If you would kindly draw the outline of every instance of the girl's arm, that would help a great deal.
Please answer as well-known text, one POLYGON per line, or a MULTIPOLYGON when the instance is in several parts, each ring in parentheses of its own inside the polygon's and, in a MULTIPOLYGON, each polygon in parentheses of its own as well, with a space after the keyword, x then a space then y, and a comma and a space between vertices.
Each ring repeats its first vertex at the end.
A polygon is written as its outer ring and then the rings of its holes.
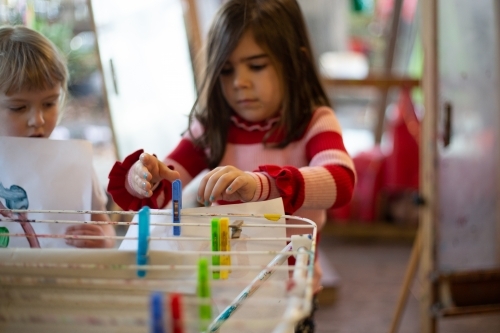
POLYGON ((147 154, 143 154, 143 150, 139 150, 130 155, 122 162, 116 162, 109 175, 109 182, 107 190, 111 195, 114 201, 124 210, 138 210, 145 206, 156 209, 165 207, 170 201, 172 196, 171 189, 171 180, 180 179, 184 187, 197 175, 203 170, 207 168, 206 157, 204 151, 196 147, 190 139, 184 137, 180 142, 173 152, 169 154, 165 160, 161 162, 154 156, 147 154))
POLYGON ((263 162, 254 172, 245 172, 230 166, 216 168, 206 175, 202 181, 198 193, 199 201, 207 205, 216 200, 233 201, 237 200, 248 201, 262 201, 279 197, 283 199, 285 211, 289 214, 293 214, 300 208, 319 210, 342 206, 349 202, 352 196, 355 180, 354 164, 345 149, 339 125, 333 112, 330 108, 324 107, 315 111, 314 115, 306 132, 300 140, 280 150, 263 150, 261 154, 251 157, 263 162), (265 164, 266 160, 272 160, 271 154, 283 154, 291 164, 282 166, 265 164))
MULTIPOLYGON (((251 174, 257 179, 258 186, 253 201, 265 200, 282 196, 286 211, 291 214, 300 208, 311 209, 326 209, 340 207, 348 203, 351 199, 356 179, 354 164, 347 152, 344 145, 339 124, 333 112, 330 108, 323 107, 316 110, 307 131, 302 139, 308 165, 303 167, 289 166, 261 165, 257 171, 251 174)), ((296 155, 305 153, 297 151, 296 155)))
POLYGON ((169 174, 162 178, 158 169, 169 168, 152 156, 144 154, 143 150, 139 150, 125 158, 124 162, 116 162, 109 174, 109 181, 107 190, 111 195, 114 201, 124 210, 138 210, 145 206, 155 209, 162 208, 167 204, 171 197, 171 183, 167 178, 173 180, 179 177, 177 172, 174 174, 169 174), (140 161, 141 155, 143 161, 140 161))

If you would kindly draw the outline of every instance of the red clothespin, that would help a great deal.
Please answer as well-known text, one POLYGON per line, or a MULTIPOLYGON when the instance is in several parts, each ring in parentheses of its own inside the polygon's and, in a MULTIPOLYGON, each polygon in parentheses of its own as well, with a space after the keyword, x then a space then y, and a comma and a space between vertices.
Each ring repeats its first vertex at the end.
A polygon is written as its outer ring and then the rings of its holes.
POLYGON ((184 333, 183 313, 182 308, 182 295, 178 293, 171 293, 169 296, 171 319, 171 325, 172 333, 184 333))

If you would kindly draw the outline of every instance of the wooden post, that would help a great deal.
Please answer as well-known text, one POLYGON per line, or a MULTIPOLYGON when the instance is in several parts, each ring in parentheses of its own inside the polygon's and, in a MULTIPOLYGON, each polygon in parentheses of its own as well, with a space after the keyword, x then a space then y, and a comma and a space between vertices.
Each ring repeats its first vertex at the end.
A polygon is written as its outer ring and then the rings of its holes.
POLYGON ((419 262, 421 250, 421 233, 417 232, 412 249, 409 262, 406 270, 402 286, 400 290, 400 294, 396 308, 389 332, 390 333, 397 333, 399 326, 404 310, 408 297, 412 282, 413 282, 416 270, 419 262))
MULTIPOLYGON (((391 28, 389 36, 389 41, 386 50, 384 69, 384 75, 387 77, 391 76, 395 53, 398 34, 400 19, 402 8, 403 0, 395 0, 392 16, 391 28)), ((385 112, 387 104, 388 96, 390 89, 388 88, 382 88, 380 91, 380 99, 378 104, 375 128, 374 131, 374 140, 375 144, 379 144, 381 141, 384 129, 385 119, 385 112)))
POLYGON ((98 34, 97 28, 95 22, 94 14, 92 4, 92 0, 87 0, 87 4, 89 12, 90 22, 93 31, 95 35, 95 48, 97 56, 98 67, 101 73, 101 78, 102 94, 103 102, 105 110, 112 134, 112 139, 114 150, 115 159, 119 160, 118 148, 118 144, 116 138, 113 122, 110 111, 110 107, 108 97, 108 92, 106 87, 105 78, 104 67, 103 69, 100 53, 98 34))
POLYGON ((422 81, 424 96, 424 115, 422 125, 421 148, 421 194, 424 202, 421 207, 420 228, 419 232, 422 238, 421 247, 419 277, 422 284, 422 293, 420 303, 420 320, 422 333, 436 333, 436 319, 432 312, 432 308, 436 301, 435 283, 432 276, 436 268, 435 233, 438 209, 437 162, 438 162, 437 147, 437 124, 439 105, 439 72, 438 63, 439 59, 438 48, 438 2, 434 0, 422 0, 422 17, 424 60, 424 72, 422 81))
POLYGON ((185 16, 187 30, 191 54, 191 58, 193 63, 193 69, 195 73, 195 80, 197 84, 200 82, 202 71, 201 51, 203 42, 202 41, 201 30, 199 22, 198 9, 196 0, 182 0, 184 3, 184 7, 186 11, 185 16))
MULTIPOLYGON (((500 79, 500 1, 494 1, 494 20, 495 18, 497 29, 496 27, 497 57, 497 70, 499 81, 500 79)), ((500 264, 500 208, 497 208, 496 226, 497 234, 496 239, 497 237, 496 248, 496 256, 497 264, 500 264)), ((500 193, 500 175, 497 179, 497 187, 500 193)), ((500 153, 496 153, 498 154, 497 165, 500 165, 500 153)), ((500 95, 500 94, 497 95, 498 101, 498 105, 500 109, 500 95)), ((497 207, 500 207, 500 196, 497 202, 497 207)), ((496 128, 500 128, 500 124, 498 124, 496 128)), ((496 111, 500 113, 500 110, 496 111)), ((498 144, 497 147, 498 150, 498 144)))

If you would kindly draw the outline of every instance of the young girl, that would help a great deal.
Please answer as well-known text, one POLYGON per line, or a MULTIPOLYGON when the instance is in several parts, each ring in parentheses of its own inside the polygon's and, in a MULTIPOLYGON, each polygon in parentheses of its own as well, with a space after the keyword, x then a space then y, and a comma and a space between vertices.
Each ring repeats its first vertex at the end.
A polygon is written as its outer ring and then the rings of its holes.
MULTIPOLYGON (((190 114, 189 127, 176 148, 161 163, 156 157, 139 150, 114 166, 109 176, 108 192, 112 195, 116 203, 126 210, 137 210, 146 205, 155 208, 165 207, 171 198, 171 181, 180 177, 184 186, 205 168, 211 169, 202 179, 198 189, 198 201, 206 206, 213 203, 258 201, 282 197, 286 213, 311 218, 321 229, 326 219, 326 209, 344 205, 351 199, 355 178, 353 163, 345 149, 341 134, 341 129, 320 82, 314 62, 303 16, 296 0, 230 0, 221 7, 213 21, 207 40, 207 64, 205 76, 201 84, 199 97, 190 114)), ((316 263, 315 286, 319 291, 320 268, 316 263)), ((301 233, 300 229, 295 230, 287 229, 291 233, 301 233)))
MULTIPOLYGON (((59 109, 63 103, 67 90, 68 73, 65 63, 55 46, 41 34, 22 26, 2 26, 0 32, 0 136, 7 136, 41 138, 48 138, 54 129, 60 117, 59 109)), ((66 229, 66 235, 115 236, 115 231, 112 225, 98 225, 83 224, 75 226, 71 226, 66 229)), ((114 239, 67 239, 65 243, 76 247, 99 248, 107 248, 114 247, 114 239)), ((93 177, 92 210, 105 210, 106 197, 98 182, 95 173, 93 177)), ((104 214, 96 214, 91 216, 93 221, 109 221, 109 217, 104 214)), ((9 212, 3 212, 3 216, 10 216, 9 212)), ((0 202, 0 209, 4 208, 0 202)))

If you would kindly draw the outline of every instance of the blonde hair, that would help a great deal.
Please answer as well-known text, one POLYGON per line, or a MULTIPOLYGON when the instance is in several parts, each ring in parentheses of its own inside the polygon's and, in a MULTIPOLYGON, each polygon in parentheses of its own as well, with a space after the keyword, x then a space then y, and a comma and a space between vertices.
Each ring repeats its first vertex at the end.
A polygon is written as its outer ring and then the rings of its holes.
POLYGON ((6 94, 18 92, 22 90, 43 89, 50 89, 60 83, 62 89, 61 102, 63 102, 67 92, 68 72, 65 59, 60 53, 55 45, 48 39, 38 32, 23 26, 0 26, 0 90, 6 94))

